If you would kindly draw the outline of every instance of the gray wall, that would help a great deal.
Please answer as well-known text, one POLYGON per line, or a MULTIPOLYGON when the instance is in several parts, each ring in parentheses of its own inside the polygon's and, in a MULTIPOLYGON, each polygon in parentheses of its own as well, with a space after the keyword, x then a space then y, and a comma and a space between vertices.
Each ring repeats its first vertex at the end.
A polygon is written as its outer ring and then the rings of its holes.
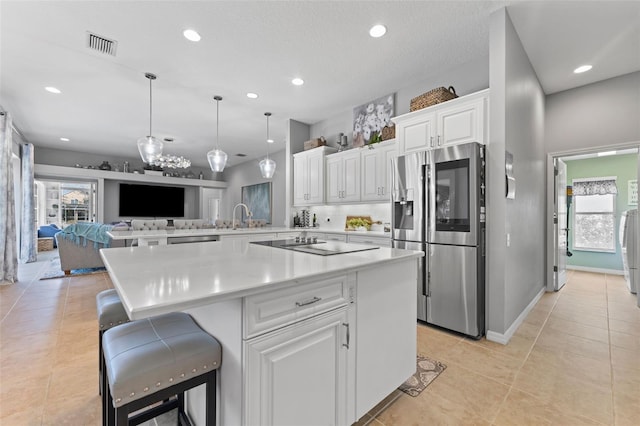
MULTIPOLYGON (((453 86, 457 94, 461 96, 479 91, 489 87, 489 57, 484 57, 467 63, 462 66, 447 71, 439 75, 428 75, 418 84, 398 88, 396 92, 395 105, 395 115, 401 115, 409 112, 411 99, 437 87, 446 87, 453 86)), ((348 110, 336 112, 333 116, 310 126, 310 138, 325 137, 329 146, 338 147, 337 140, 339 133, 343 133, 348 136, 348 143, 352 143, 353 108, 348 110)), ((379 93, 378 96, 383 96, 390 93, 379 93)), ((372 99, 362 99, 364 103, 372 99)), ((353 105, 354 109, 359 105, 353 105)))
POLYGON ((603 147, 640 141, 640 71, 550 95, 546 99, 546 122, 545 137, 547 154, 589 148, 603 147))
MULTIPOLYGON (((220 215, 222 219, 231 219, 233 208, 236 204, 241 202, 241 189, 243 186, 272 181, 272 226, 284 226, 285 216, 285 186, 286 173, 285 160, 285 149, 273 154, 270 154, 270 158, 276 162, 276 170, 272 179, 266 179, 261 176, 260 170, 258 164, 261 159, 249 161, 229 168, 224 170, 224 177, 228 186, 221 200, 220 215)), ((236 216, 240 218, 240 212, 236 211, 236 216)))
POLYGON ((544 286, 545 177, 544 170, 544 121, 545 99, 543 91, 506 10, 502 9, 492 14, 490 42, 491 60, 490 143, 488 149, 489 160, 487 174, 488 181, 487 230, 490 250, 487 255, 488 273, 487 292, 488 308, 488 331, 504 334, 544 286), (516 197, 513 201, 505 198, 504 168, 505 150, 513 154, 516 183, 516 197), (510 246, 506 247, 507 235, 510 240, 510 246))

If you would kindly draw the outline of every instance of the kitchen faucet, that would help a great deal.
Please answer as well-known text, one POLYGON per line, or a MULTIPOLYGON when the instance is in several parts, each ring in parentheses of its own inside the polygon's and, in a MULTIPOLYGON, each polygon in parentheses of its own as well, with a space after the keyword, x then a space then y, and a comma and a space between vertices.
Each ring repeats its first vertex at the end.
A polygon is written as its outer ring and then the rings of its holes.
MULTIPOLYGON (((236 208, 240 206, 244 207, 246 215, 248 216, 248 226, 251 227, 251 221, 252 213, 249 209, 247 205, 243 203, 239 203, 234 206, 234 207, 232 215, 233 227, 234 230, 238 228, 236 224, 235 217, 236 208)), ((240 222, 241 221, 237 222, 240 223, 240 222)))

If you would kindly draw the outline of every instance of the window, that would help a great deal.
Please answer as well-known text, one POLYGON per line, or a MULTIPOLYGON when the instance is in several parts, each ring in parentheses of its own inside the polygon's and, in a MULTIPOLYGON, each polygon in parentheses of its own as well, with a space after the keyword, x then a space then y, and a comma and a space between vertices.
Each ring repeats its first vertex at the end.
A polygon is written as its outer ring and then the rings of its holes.
POLYGON ((610 252, 616 252, 615 225, 615 205, 616 197, 615 178, 610 178, 606 181, 601 177, 588 180, 573 182, 573 189, 575 205, 574 212, 574 241, 573 248, 577 250, 584 250, 610 252))

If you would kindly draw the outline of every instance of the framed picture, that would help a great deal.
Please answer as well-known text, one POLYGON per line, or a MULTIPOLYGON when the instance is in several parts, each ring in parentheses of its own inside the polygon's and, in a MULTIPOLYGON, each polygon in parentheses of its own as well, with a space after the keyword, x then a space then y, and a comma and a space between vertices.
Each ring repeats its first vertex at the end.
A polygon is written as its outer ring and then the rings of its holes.
MULTIPOLYGON (((272 199, 271 182, 261 183, 241 187, 241 199, 243 204, 247 205, 252 214, 252 219, 255 220, 261 219, 266 220, 267 224, 271 224, 272 220, 272 199)), ((243 208, 242 210, 242 217, 243 223, 247 218, 243 208)))
POLYGON ((628 183, 628 205, 638 205, 638 184, 637 180, 629 180, 628 183))
POLYGON ((380 142, 382 129, 386 126, 392 126, 393 124, 390 119, 394 116, 395 110, 395 94, 389 94, 354 108, 353 115, 353 146, 356 147, 371 143, 380 142))

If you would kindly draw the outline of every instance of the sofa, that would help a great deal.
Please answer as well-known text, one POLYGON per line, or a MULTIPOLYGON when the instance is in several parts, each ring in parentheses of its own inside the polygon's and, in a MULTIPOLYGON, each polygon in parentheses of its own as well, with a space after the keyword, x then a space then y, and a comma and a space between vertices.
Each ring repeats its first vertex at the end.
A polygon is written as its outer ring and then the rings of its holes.
POLYGON ((81 222, 81 223, 70 225, 54 236, 58 246, 61 268, 65 273, 65 275, 69 275, 71 270, 78 269, 104 267, 104 264, 100 255, 99 250, 103 248, 116 247, 124 247, 124 240, 117 240, 113 241, 105 233, 114 228, 112 225, 106 225, 95 223, 81 222))

